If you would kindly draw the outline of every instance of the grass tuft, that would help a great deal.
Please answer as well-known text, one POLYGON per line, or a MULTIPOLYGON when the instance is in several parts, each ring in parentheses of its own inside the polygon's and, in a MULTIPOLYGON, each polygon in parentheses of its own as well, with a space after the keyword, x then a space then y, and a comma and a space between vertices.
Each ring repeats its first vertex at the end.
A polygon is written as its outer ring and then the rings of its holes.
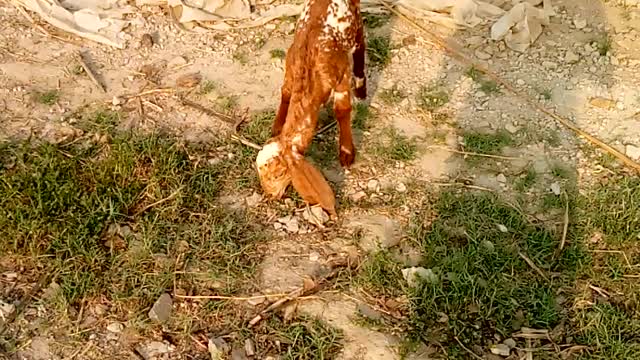
POLYGON ((286 51, 283 49, 274 49, 269 51, 270 55, 272 59, 280 59, 282 60, 286 58, 286 51))
POLYGON ((58 90, 46 90, 48 91, 40 92, 38 91, 33 94, 34 101, 40 104, 51 106, 55 104, 56 104, 60 97, 60 94, 58 90))
POLYGON ((391 161, 409 161, 414 160, 417 156, 417 150, 418 150, 416 141, 405 136, 399 133, 397 129, 390 127, 383 132, 383 138, 379 141, 374 150, 374 154, 379 157, 391 161))
POLYGON ((389 64, 391 57, 391 45, 389 37, 381 36, 376 36, 369 38, 367 44, 367 51, 370 62, 375 66, 379 66, 383 67, 389 64))
POLYGON ((498 154, 502 148, 512 143, 512 140, 508 133, 502 131, 495 134, 487 134, 475 132, 467 132, 463 135, 464 139, 464 146, 466 151, 484 154, 498 154))
POLYGON ((417 104, 425 110, 430 111, 434 111, 446 105, 449 101, 449 95, 444 91, 432 86, 431 87, 423 86, 420 90, 417 96, 417 104))

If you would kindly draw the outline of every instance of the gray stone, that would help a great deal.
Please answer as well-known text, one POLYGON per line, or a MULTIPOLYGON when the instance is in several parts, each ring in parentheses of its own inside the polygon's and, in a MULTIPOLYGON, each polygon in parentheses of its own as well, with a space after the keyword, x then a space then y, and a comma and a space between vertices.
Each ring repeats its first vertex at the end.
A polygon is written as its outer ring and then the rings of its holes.
POLYGON ((371 215, 369 216, 361 216, 354 219, 349 223, 350 227, 363 230, 364 232, 359 244, 361 248, 368 252, 374 252, 383 249, 390 248, 397 245, 401 239, 399 235, 399 224, 394 220, 382 215, 371 215))
POLYGON ((496 176, 496 179, 498 182, 503 184, 507 182, 506 176, 503 174, 501 173, 496 176))
POLYGON ((572 64, 577 63, 580 59, 579 55, 570 50, 565 53, 565 57, 564 59, 566 63, 572 64))
POLYGON ((363 316, 371 320, 377 321, 382 319, 382 314, 374 309, 368 305, 363 303, 358 303, 357 307, 357 311, 363 316))
POLYGON ((303 212, 303 218, 308 222, 320 228, 324 227, 324 224, 330 220, 329 216, 321 207, 317 206, 307 207, 303 212))
POLYGON ((504 344, 508 346, 511 349, 515 348, 517 345, 516 341, 514 339, 510 338, 509 338, 505 340, 504 339, 503 344, 504 344))
POLYGON ((362 200, 367 197, 367 195, 364 191, 360 191, 350 195, 350 199, 354 202, 358 202, 362 200))
POLYGON ((510 349, 507 345, 503 344, 495 344, 490 347, 490 350, 492 354, 501 356, 506 357, 510 355, 510 349))
POLYGON ((585 19, 575 18, 573 21, 574 26, 579 30, 584 29, 587 25, 587 20, 585 19))
POLYGON ((156 341, 152 341, 144 344, 140 344, 135 348, 139 355, 143 357, 143 359, 147 360, 151 360, 156 359, 161 356, 175 350, 175 347, 167 343, 163 342, 156 341))
POLYGON ((157 300, 149 312, 148 315, 150 319, 156 322, 163 323, 167 321, 170 318, 172 310, 172 299, 170 295, 164 292, 157 300))
POLYGON ((430 269, 426 269, 422 267, 409 267, 411 268, 406 268, 401 271, 404 278, 409 286, 414 287, 418 286, 421 280, 433 283, 437 283, 438 279, 437 275, 430 269))

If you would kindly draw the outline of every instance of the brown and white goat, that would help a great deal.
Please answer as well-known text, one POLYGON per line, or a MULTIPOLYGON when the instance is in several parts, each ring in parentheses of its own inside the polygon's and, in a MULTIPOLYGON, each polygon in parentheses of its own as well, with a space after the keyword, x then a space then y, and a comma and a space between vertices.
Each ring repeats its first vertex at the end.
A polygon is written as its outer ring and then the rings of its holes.
POLYGON ((365 58, 365 48, 362 18, 360 14, 360 0, 306 0, 296 28, 294 40, 287 53, 286 68, 281 101, 272 129, 272 137, 258 155, 256 160, 262 186, 267 194, 279 200, 290 182, 308 204, 318 204, 336 218, 334 194, 321 172, 304 159, 304 154, 315 136, 319 110, 333 94, 335 116, 339 125, 339 159, 342 166, 346 168, 353 164, 356 153, 352 137, 351 120, 352 81, 355 80, 355 97, 362 99, 366 97, 365 58))

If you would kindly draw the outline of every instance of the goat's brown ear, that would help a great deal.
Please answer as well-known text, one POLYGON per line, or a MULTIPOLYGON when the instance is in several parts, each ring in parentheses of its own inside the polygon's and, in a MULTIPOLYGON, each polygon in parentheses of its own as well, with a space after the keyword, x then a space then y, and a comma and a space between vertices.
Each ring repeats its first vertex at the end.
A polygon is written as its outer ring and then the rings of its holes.
POLYGON ((337 214, 335 208, 335 196, 330 186, 320 171, 311 165, 311 164, 303 158, 295 160, 290 168, 293 186, 303 199, 311 205, 317 204, 329 213, 332 219, 337 219, 337 214))

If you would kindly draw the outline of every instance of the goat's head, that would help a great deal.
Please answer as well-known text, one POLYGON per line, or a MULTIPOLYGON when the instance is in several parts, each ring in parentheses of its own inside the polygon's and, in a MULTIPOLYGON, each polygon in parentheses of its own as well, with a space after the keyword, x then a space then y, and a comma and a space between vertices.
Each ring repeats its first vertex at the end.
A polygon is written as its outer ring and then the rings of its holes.
POLYGON ((291 173, 283 156, 283 148, 277 140, 279 138, 273 138, 267 142, 259 152, 256 159, 256 163, 261 185, 266 194, 271 197, 279 200, 283 195, 287 187, 291 182, 291 173))

